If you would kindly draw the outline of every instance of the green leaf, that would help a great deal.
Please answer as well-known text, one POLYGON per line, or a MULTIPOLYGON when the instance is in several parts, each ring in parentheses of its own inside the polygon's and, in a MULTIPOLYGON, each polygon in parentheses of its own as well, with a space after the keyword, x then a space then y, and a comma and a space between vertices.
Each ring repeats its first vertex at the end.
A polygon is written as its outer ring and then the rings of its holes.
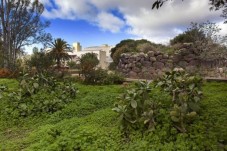
POLYGON ((20 84, 20 85, 24 86, 26 83, 27 82, 23 79, 20 84))
POLYGON ((192 90, 195 86, 194 82, 193 84, 191 84, 189 85, 189 89, 192 90))
POLYGON ((200 109, 199 105, 193 102, 189 102, 188 104, 190 109, 192 109, 194 111, 198 112, 200 109))
POLYGON ((39 86, 39 84, 37 83, 33 83, 34 88, 36 88, 36 90, 39 86))
POLYGON ((21 109, 26 110, 27 109, 27 105, 23 103, 23 104, 20 105, 21 109))
POLYGON ((200 100, 200 98, 196 96, 194 98, 195 102, 199 102, 200 100))
POLYGON ((131 101, 131 106, 134 108, 138 107, 137 106, 137 102, 134 100, 131 101))
POLYGON ((117 112, 118 112, 122 111, 117 107, 116 107, 111 110, 117 112))
POLYGON ((146 124, 151 120, 148 119, 144 121, 144 124, 146 124))
POLYGON ((175 122, 179 122, 179 118, 175 117, 176 116, 171 116, 172 121, 175 122))

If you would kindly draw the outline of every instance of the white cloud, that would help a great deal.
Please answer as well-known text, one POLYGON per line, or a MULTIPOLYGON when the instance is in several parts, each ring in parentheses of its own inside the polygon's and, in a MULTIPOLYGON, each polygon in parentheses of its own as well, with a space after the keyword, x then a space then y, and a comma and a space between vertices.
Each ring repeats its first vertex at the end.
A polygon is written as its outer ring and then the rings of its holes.
POLYGON ((40 0, 41 3, 47 7, 53 7, 53 6, 50 0, 40 0))
POLYGON ((139 38, 147 38, 152 41, 159 42, 164 42, 164 43, 175 36, 180 33, 190 25, 190 22, 205 22, 208 20, 217 22, 221 21, 220 17, 221 11, 209 11, 209 5, 207 0, 189 0, 185 1, 175 0, 166 2, 159 10, 151 10, 152 5, 153 1, 149 0, 82 0, 69 0, 65 1, 59 0, 54 0, 55 4, 53 7, 49 0, 41 0, 50 7, 51 5, 52 9, 45 10, 44 16, 48 18, 53 18, 70 19, 74 20, 81 19, 85 20, 97 26, 106 31, 117 32, 121 31, 124 27, 128 27, 128 29, 123 31, 139 38), (118 16, 117 14, 111 13, 113 10, 117 10, 118 12, 122 14, 123 18, 118 16))
POLYGON ((54 0, 55 4, 52 8, 46 9, 44 13, 44 17, 50 18, 52 19, 56 18, 65 19, 70 19, 72 20, 81 19, 93 21, 94 16, 95 18, 96 11, 91 5, 90 6, 86 0, 69 0, 65 1, 59 0, 54 0))
POLYGON ((227 25, 225 24, 222 23, 224 22, 219 22, 216 24, 220 27, 221 31, 220 29, 220 35, 223 36, 227 36, 227 25))
POLYGON ((105 30, 108 30, 114 33, 119 32, 120 30, 124 25, 124 21, 123 21, 117 17, 110 13, 102 12, 98 14, 96 22, 97 22, 98 26, 105 30))

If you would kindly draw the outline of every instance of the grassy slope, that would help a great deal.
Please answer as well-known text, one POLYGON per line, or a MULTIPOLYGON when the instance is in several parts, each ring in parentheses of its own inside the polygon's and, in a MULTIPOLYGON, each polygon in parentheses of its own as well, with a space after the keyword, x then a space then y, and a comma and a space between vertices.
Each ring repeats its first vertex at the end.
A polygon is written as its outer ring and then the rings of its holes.
MULTIPOLYGON (((163 150, 190 150, 186 147, 192 145, 186 142, 191 140, 196 143, 203 143, 207 142, 210 146, 214 145, 218 142, 226 141, 227 129, 227 84, 223 83, 209 83, 204 86, 204 98, 202 104, 201 118, 191 125, 190 130, 192 136, 177 135, 177 138, 173 138, 175 143, 171 142, 171 138, 164 140, 156 137, 166 136, 166 134, 161 131, 157 130, 158 134, 154 134, 148 138, 141 139, 141 134, 132 134, 131 142, 127 143, 121 136, 118 124, 119 125, 116 114, 110 110, 116 100, 116 96, 124 90, 122 86, 90 86, 78 85, 79 91, 78 97, 64 109, 51 115, 42 115, 39 117, 31 117, 23 119, 6 121, 0 120, 0 150, 32 150, 61 150, 59 149, 72 150, 100 150, 151 150, 147 148, 152 148, 163 150), (155 146, 155 141, 160 146, 155 146), (161 146, 159 141, 164 142, 161 146), (203 134, 205 132, 208 134, 203 134)), ((11 88, 15 87, 16 83, 14 80, 0 80, 0 83, 7 83, 11 88)), ((0 110, 4 109, 4 102, 0 102, 0 110)), ((200 148, 194 148, 194 150, 198 150, 200 148)), ((215 151, 216 146, 212 147, 215 151)))

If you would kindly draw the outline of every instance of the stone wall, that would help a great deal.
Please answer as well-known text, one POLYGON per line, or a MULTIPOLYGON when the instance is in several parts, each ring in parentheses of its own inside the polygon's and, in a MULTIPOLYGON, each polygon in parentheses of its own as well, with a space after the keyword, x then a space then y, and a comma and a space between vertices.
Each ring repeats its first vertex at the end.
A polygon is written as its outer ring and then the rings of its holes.
POLYGON ((152 79, 157 77, 161 75, 163 75, 164 72, 173 68, 173 59, 167 55, 160 52, 150 51, 147 53, 140 53, 134 54, 126 53, 121 55, 120 61, 118 65, 118 69, 121 73, 127 77, 134 78, 141 78, 152 79))
MULTIPOLYGON (((194 54, 192 50, 190 49, 190 45, 185 45, 185 47, 181 49, 177 52, 171 56, 168 55, 158 51, 149 51, 146 53, 140 52, 142 53, 126 53, 122 54, 117 68, 125 77, 134 78, 150 79, 154 79, 164 74, 165 72, 170 70, 176 67, 180 67, 191 73, 200 72, 200 74, 204 74, 204 76, 208 76, 219 77, 224 75, 225 74, 220 75, 220 71, 219 68, 221 67, 222 68, 226 66, 214 66, 212 61, 201 61, 198 56, 194 54)), ((221 72, 224 73, 225 71, 221 72)))

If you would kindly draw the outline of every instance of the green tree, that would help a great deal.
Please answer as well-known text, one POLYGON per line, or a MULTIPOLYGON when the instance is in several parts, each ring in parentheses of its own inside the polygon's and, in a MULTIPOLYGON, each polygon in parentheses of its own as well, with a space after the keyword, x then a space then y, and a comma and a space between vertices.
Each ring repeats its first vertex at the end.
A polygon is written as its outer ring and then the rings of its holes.
POLYGON ((170 44, 173 45, 179 43, 193 43, 197 41, 198 39, 203 40, 206 38, 203 32, 201 30, 200 32, 198 28, 192 28, 194 29, 190 29, 181 34, 178 35, 171 40, 170 39, 170 44))
POLYGON ((225 61, 227 56, 227 47, 221 44, 223 39, 219 34, 220 29, 219 26, 214 23, 212 23, 208 21, 209 22, 202 23, 200 24, 196 23, 192 23, 190 28, 182 34, 180 34, 171 40, 170 43, 173 45, 177 44, 188 43, 188 42, 194 44, 188 49, 197 56, 200 61, 209 61, 214 63, 221 63, 219 64, 225 63, 222 61, 225 61))
POLYGON ((87 54, 83 54, 80 59, 80 67, 81 73, 84 77, 85 78, 85 82, 90 83, 91 78, 93 73, 94 73, 95 69, 95 68, 99 63, 99 61, 97 57, 97 54, 93 53, 85 53, 87 54))
POLYGON ((34 47, 33 50, 33 54, 32 54, 30 59, 27 62, 29 67, 32 68, 30 67, 35 67, 38 73, 45 72, 43 71, 48 71, 50 68, 52 64, 53 66, 53 60, 50 55, 45 53, 45 51, 41 50, 39 52, 38 48, 34 47))
POLYGON ((45 33, 44 29, 49 26, 49 22, 43 22, 40 17, 44 10, 43 4, 38 0, 0 0, 0 37, 2 41, 2 48, 0 51, 3 59, 0 65, 3 67, 13 70, 15 69, 16 60, 21 52, 24 46, 31 45, 37 43, 48 43, 51 39, 51 35, 46 33, 45 33))
POLYGON ((145 39, 138 40, 126 39, 128 40, 123 40, 113 48, 111 50, 111 56, 115 65, 118 65, 120 57, 122 53, 133 52, 139 52, 138 46, 146 43, 149 44, 151 44, 151 42, 145 39))
POLYGON ((69 60, 71 58, 67 52, 71 50, 71 49, 68 43, 62 39, 60 38, 56 39, 55 38, 54 42, 51 43, 51 48, 52 46, 50 53, 49 51, 49 56, 50 54, 52 58, 56 61, 58 69, 59 68, 61 67, 61 62, 67 60, 69 60))

